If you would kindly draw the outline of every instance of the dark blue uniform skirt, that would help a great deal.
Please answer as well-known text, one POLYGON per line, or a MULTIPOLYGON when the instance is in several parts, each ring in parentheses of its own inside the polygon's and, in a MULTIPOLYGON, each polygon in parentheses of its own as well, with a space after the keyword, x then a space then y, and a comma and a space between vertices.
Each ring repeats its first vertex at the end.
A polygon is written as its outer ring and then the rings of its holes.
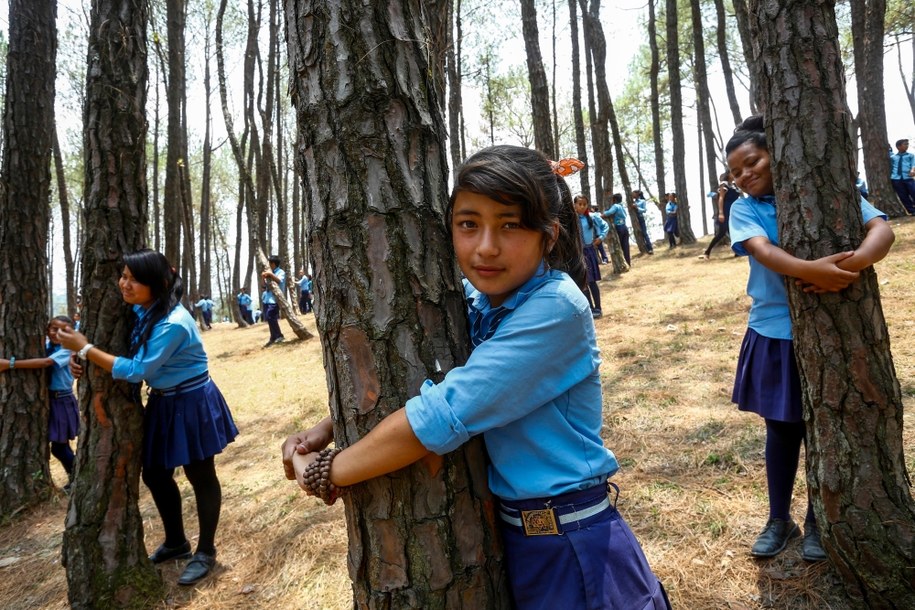
POLYGON ((601 280, 601 275, 596 250, 593 245, 585 245, 583 249, 583 256, 587 274, 587 282, 595 282, 601 280))
POLYGON ((664 226, 664 230, 666 233, 670 233, 675 236, 679 236, 678 216, 676 214, 672 214, 667 216, 664 226))
POLYGON ((740 410, 754 412, 765 418, 785 422, 801 422, 803 413, 800 382, 793 347, 793 341, 789 340, 767 338, 748 328, 741 346, 732 398, 740 410))
MULTIPOLYGON (((559 526, 561 534, 526 536, 523 528, 499 519, 511 589, 515 605, 520 610, 665 610, 670 607, 661 584, 651 570, 637 540, 615 507, 611 505, 596 514, 559 526)), ((558 515, 584 510, 607 499, 607 489, 605 484, 548 499, 558 515)), ((520 511, 543 509, 547 498, 521 501, 500 501, 500 512, 510 518, 519 517, 520 511)))
POLYGON ((237 436, 238 432, 227 404, 218 388, 209 378, 206 373, 167 390, 151 390, 144 415, 143 467, 173 468, 208 458, 221 452, 237 436))
POLYGON ((50 398, 48 438, 49 442, 65 443, 77 437, 79 430, 79 419, 78 404, 72 391, 55 391, 51 390, 50 398))

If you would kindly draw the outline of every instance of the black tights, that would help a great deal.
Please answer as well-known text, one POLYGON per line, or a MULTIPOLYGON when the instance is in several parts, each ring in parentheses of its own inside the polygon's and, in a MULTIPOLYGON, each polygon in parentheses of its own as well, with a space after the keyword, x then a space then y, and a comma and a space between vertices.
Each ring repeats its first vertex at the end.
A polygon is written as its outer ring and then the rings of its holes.
POLYGON ((713 249, 717 244, 723 240, 728 233, 728 222, 721 222, 723 223, 718 223, 716 233, 713 239, 710 243, 705 252, 705 255, 708 257, 713 249))
POLYGON ((601 310, 601 299, 599 287, 596 281, 587 282, 587 287, 582 289, 592 310, 601 310))
MULTIPOLYGON (((215 551, 214 541, 221 508, 221 487, 215 471, 214 457, 209 458, 182 466, 194 491, 197 507, 199 527, 199 537, 196 551, 214 555, 215 551)), ((165 533, 165 546, 173 548, 183 545, 186 540, 183 523, 180 491, 174 479, 174 469, 154 467, 143 469, 142 479, 150 491, 162 520, 165 533)))
POLYGON ((74 461, 74 454, 70 446, 69 442, 55 442, 51 442, 50 452, 54 457, 60 461, 66 473, 72 478, 73 465, 74 461))
MULTIPOLYGON (((803 422, 785 422, 766 419, 767 432, 765 454, 768 491, 769 492, 770 518, 789 519, 792 494, 798 467, 800 450, 802 443, 806 448, 805 426, 803 422)), ((814 515, 808 492, 808 505, 805 523, 814 523, 814 515)))

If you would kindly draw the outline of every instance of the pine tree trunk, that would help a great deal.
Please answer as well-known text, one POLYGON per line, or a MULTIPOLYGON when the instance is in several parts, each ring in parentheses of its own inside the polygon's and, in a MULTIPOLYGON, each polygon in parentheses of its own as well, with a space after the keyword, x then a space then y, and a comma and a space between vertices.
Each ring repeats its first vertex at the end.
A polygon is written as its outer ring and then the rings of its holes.
POLYGON ((746 0, 733 0, 733 5, 738 28, 739 35, 744 53, 744 57, 747 65, 750 78, 750 114, 756 114, 762 110, 759 106, 757 89, 758 87, 757 83, 759 79, 756 52, 753 46, 749 29, 749 17, 746 0))
POLYGON ((64 255, 67 311, 67 315, 72 317, 77 311, 77 295, 74 258, 72 251, 72 244, 70 228, 71 222, 69 195, 67 191, 63 162, 56 129, 52 131, 54 164, 61 215, 62 233, 64 255))
POLYGON ((658 199, 655 203, 660 213, 662 227, 666 219, 666 213, 665 206, 661 203, 664 199, 667 191, 665 182, 666 169, 664 163, 664 150, 662 138, 662 128, 660 110, 660 88, 659 84, 660 72, 660 56, 658 44, 657 25, 655 10, 655 0, 648 0, 649 13, 648 34, 651 59, 650 76, 651 93, 650 97, 656 178, 658 190, 658 199))
POLYGON ((907 216, 906 210, 896 195, 889 178, 889 168, 887 158, 887 126, 885 110, 883 58, 884 48, 884 18, 886 10, 886 0, 858 0, 850 3, 852 22, 852 32, 861 139, 868 190, 868 200, 891 217, 907 216))
POLYGON ((725 81, 725 85, 729 106, 735 126, 742 121, 742 117, 736 95, 733 76, 727 44, 727 28, 726 24, 724 4, 723 0, 714 0, 716 11, 717 26, 716 33, 717 48, 723 76, 725 81))
POLYGON ((186 137, 182 120, 184 115, 183 106, 186 102, 184 97, 185 83, 185 38, 186 0, 166 0, 168 49, 167 108, 168 119, 167 136, 166 172, 163 207, 164 254, 176 267, 181 265, 181 238, 184 221, 184 193, 183 180, 180 174, 181 167, 186 163, 187 154, 186 137))
POLYGON ((446 58, 448 82, 448 132, 452 172, 456 175, 456 171, 463 159, 463 151, 461 145, 461 138, 460 119, 463 113, 462 98, 462 78, 459 65, 459 52, 460 42, 459 37, 452 24, 460 19, 461 0, 448 0, 448 24, 447 31, 449 38, 446 48, 446 58))
MULTIPOLYGON (((701 127, 701 133, 704 137, 704 145, 705 159, 708 182, 708 190, 703 190, 703 205, 707 199, 704 195, 708 191, 717 190, 718 180, 717 161, 715 153, 716 147, 714 137, 710 104, 710 92, 708 84, 707 72, 701 4, 700 0, 690 0, 694 49, 695 53, 694 64, 696 86, 698 122, 701 127)), ((708 214, 703 212, 703 223, 704 233, 707 233, 707 224, 708 214)))
MULTIPOLYGON (((426 21, 421 0, 397 0, 379 5, 352 0, 319 1, 287 0, 287 38, 292 79, 290 90, 303 143, 299 150, 307 190, 308 235, 317 291, 316 316, 324 349, 337 444, 348 446, 419 391, 424 379, 441 380, 444 372, 462 363, 468 355, 463 295, 443 219, 448 179, 443 118, 426 59, 426 21)), ((444 466, 435 473, 420 465, 355 486, 345 500, 350 543, 348 560, 356 608, 509 608, 507 588, 487 483, 483 447, 477 438, 444 458, 444 466)))
MULTIPOLYGON (((857 282, 841 293, 819 296, 802 292, 793 282, 787 282, 797 360, 801 376, 807 436, 807 476, 825 549, 838 570, 854 603, 871 608, 915 608, 915 584, 911 575, 915 559, 915 509, 902 447, 903 403, 895 372, 875 272, 869 267, 857 282)), ((759 82, 758 94, 766 109, 769 149, 774 151, 772 161, 781 247, 798 258, 811 259, 856 248, 864 234, 853 177, 855 147, 850 134, 845 84, 833 4, 830 0, 766 2, 750 0, 750 32, 759 51, 760 73, 769 77, 759 82)))
POLYGON ((550 115, 549 90, 543 65, 539 42, 539 35, 536 10, 534 0, 520 0, 521 9, 523 38, 525 43, 526 54, 531 90, 532 118, 533 118, 535 147, 552 159, 556 159, 556 144, 553 139, 550 115))
MULTIPOLYGON (((146 48, 147 2, 141 1, 95 0, 91 15, 86 103, 84 109, 86 156, 85 194, 86 244, 83 254, 84 284, 83 328, 90 341, 115 354, 126 353, 130 307, 124 304, 118 289, 119 260, 123 253, 141 248, 146 243, 147 215, 146 158, 145 148, 146 124, 145 110, 147 79, 146 48)), ((130 399, 128 385, 89 363, 79 385, 80 407, 83 418, 76 461, 76 478, 70 501, 63 540, 62 561, 67 570, 69 604, 74 608, 148 607, 158 599, 162 587, 157 571, 147 559, 138 499, 142 441, 142 409, 130 399)))
POLYGON ((684 160, 686 159, 683 120, 683 109, 680 70, 680 59, 678 35, 678 19, 677 0, 667 0, 667 11, 666 18, 668 72, 669 76, 671 128, 673 143, 673 166, 678 204, 677 213, 681 244, 694 244, 696 240, 691 224, 688 196, 688 185, 684 160))
POLYGON ((577 11, 577 0, 568 0, 570 16, 570 26, 572 49, 571 59, 572 67, 572 109, 578 159, 585 164, 579 173, 581 189, 581 193, 587 195, 591 192, 590 181, 590 171, 588 160, 586 141, 582 111, 581 85, 580 78, 580 60, 577 11))
MULTIPOLYGON (((9 39, 2 130, 2 166, 0 170, 0 331, 0 357, 43 358, 48 296, 47 252, 49 225, 50 168, 54 126, 56 31, 56 0, 11 0, 9 4, 9 39)), ((8 517, 21 507, 33 504, 48 496, 50 480, 47 437, 48 429, 47 377, 43 371, 13 370, 0 376, 0 516, 8 517)))

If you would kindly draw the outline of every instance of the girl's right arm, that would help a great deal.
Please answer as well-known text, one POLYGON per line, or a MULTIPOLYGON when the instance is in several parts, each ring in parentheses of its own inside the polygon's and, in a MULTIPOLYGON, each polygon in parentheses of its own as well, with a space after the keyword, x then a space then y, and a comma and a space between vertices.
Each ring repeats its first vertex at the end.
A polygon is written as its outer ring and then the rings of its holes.
POLYGON ((782 275, 797 278, 825 292, 837 292, 845 288, 856 280, 859 276, 858 271, 845 271, 837 265, 842 261, 854 255, 854 252, 842 252, 811 261, 796 258, 770 242, 767 237, 757 236, 744 241, 743 245, 747 252, 763 265, 773 271, 782 275))
MULTIPOLYGON (((54 361, 50 358, 20 359, 15 359, 15 369, 41 369, 49 367, 53 365, 54 361)), ((0 358, 0 372, 6 371, 10 370, 10 360, 6 359, 0 358)))

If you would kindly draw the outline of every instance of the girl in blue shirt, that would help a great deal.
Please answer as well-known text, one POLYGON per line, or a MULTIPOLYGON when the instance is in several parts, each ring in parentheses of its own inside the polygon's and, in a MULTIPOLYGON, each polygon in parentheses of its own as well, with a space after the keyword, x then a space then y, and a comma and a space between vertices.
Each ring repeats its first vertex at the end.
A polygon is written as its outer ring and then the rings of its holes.
POLYGON ((588 199, 583 195, 577 195, 574 200, 574 208, 578 218, 581 238, 581 245, 586 273, 586 286, 583 290, 590 306, 593 319, 602 317, 601 297, 599 288, 597 283, 601 277, 596 249, 603 241, 609 231, 609 225, 597 214, 591 213, 588 199))
MULTIPOLYGON (((48 439, 51 445, 50 452, 61 464, 71 481, 75 456, 69 442, 79 435, 79 417, 78 406, 72 390, 73 378, 68 366, 71 352, 61 346, 58 335, 59 331, 73 325, 73 320, 67 316, 57 316, 48 323, 47 332, 46 358, 20 359, 12 358, 6 359, 0 358, 0 372, 16 369, 49 369, 49 412, 48 439)), ((70 486, 69 480, 63 488, 65 492, 69 492, 70 486)))
POLYGON ((676 238, 679 237, 678 210, 677 196, 675 192, 671 192, 666 195, 667 199, 667 203, 665 208, 666 218, 664 226, 665 233, 669 242, 669 249, 675 248, 677 244, 676 238))
POLYGON ((429 455, 451 452, 472 437, 482 433, 490 459, 489 486, 495 496, 513 600, 517 608, 629 608, 641 610, 669 608, 662 587, 649 568, 638 543, 608 497, 607 479, 618 470, 617 460, 601 441, 602 406, 598 351, 591 312, 579 286, 584 277, 578 222, 567 185, 541 153, 521 147, 495 146, 471 156, 460 168, 447 211, 456 258, 464 275, 473 350, 466 364, 451 370, 438 385, 427 380, 405 407, 388 416, 363 438, 347 448, 323 449, 333 439, 330 417, 311 430, 291 436, 282 446, 287 477, 298 481, 307 492, 331 504, 345 487, 398 470, 429 455))
MULTIPOLYGON (((769 502, 769 519, 750 552, 754 557, 772 557, 781 552, 790 539, 799 535, 799 528, 790 517, 790 505, 801 445, 805 442, 805 425, 803 421, 800 382, 793 350, 791 324, 784 278, 795 278, 810 292, 838 292, 855 281, 862 270, 885 257, 895 237, 883 214, 862 199, 861 205, 866 235, 858 249, 809 261, 796 258, 779 247, 771 163, 761 116, 753 116, 742 122, 725 148, 733 182, 746 194, 732 205, 729 225, 732 247, 736 254, 749 256, 750 270, 747 291, 752 299, 747 332, 741 347, 732 399, 741 410, 755 412, 766 420, 766 468, 769 502)), ((808 496, 802 557, 810 562, 826 559, 808 496)))
POLYGON ((612 197, 612 205, 604 213, 604 218, 611 220, 618 235, 626 263, 631 266, 629 235, 629 231, 626 222, 626 211, 622 203, 623 199, 621 193, 614 193, 612 197))
MULTIPOLYGON (((191 557, 178 581, 182 585, 193 584, 206 576, 215 564, 216 550, 214 540, 221 507, 221 487, 215 471, 214 457, 233 441, 238 432, 223 396, 209 377, 206 354, 194 318, 179 302, 183 291, 181 279, 162 254, 151 250, 142 250, 125 256, 119 285, 124 301, 132 305, 135 317, 128 356, 114 356, 89 343, 85 336, 71 329, 60 330, 61 343, 79 356, 112 373, 112 377, 136 384, 145 381, 149 389, 144 416, 143 460, 142 477, 150 491, 163 522, 166 540, 149 557, 153 563, 191 557), (174 478, 174 470, 180 465, 193 488, 197 504, 199 536, 194 556, 184 531, 180 492, 174 478)), ((139 385, 135 395, 139 403, 139 385)), ((82 373, 78 365, 73 372, 82 373)))

